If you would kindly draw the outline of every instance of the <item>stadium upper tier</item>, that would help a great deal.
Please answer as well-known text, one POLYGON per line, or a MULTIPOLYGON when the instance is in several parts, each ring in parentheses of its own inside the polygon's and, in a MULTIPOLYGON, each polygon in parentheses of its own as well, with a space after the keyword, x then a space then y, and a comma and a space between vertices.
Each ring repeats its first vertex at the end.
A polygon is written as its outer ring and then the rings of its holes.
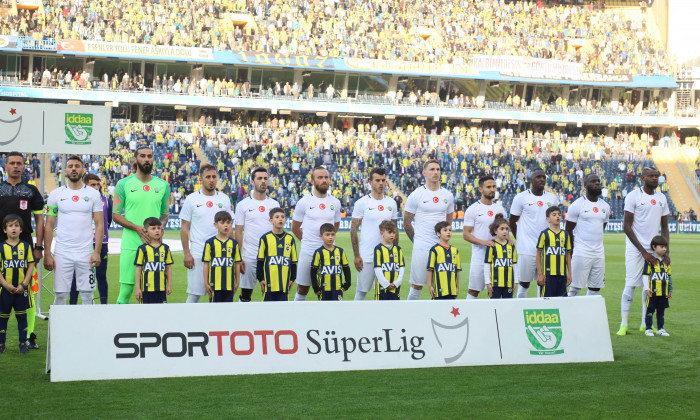
POLYGON ((161 2, 144 0, 126 1, 97 0, 89 2, 56 0, 46 0, 38 10, 21 10, 3 17, 0 26, 1 34, 27 36, 40 40, 46 38, 100 41, 124 43, 210 48, 226 51, 242 51, 328 57, 359 58, 445 64, 469 64, 474 55, 501 55, 552 59, 581 64, 585 72, 602 74, 655 75, 672 73, 661 42, 652 35, 644 15, 603 9, 597 6, 543 5, 544 2, 510 2, 468 0, 420 2, 327 0, 249 1, 176 0, 161 2))

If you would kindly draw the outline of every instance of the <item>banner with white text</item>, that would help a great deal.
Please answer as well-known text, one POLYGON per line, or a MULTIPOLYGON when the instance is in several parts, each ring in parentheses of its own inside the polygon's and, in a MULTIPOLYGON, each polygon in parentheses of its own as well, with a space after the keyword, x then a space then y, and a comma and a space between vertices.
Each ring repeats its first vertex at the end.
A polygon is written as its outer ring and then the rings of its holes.
POLYGON ((614 361, 604 299, 599 296, 572 298, 489 300, 362 302, 276 302, 203 304, 52 306, 50 310, 50 361, 51 381, 61 381, 332 371, 491 365, 600 362, 614 361))

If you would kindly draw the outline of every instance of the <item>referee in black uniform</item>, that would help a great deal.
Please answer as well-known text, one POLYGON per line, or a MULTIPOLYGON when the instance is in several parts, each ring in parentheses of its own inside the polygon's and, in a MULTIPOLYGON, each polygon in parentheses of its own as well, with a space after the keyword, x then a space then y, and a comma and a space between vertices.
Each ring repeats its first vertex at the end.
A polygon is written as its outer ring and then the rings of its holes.
MULTIPOLYGON (((44 218, 43 214, 44 200, 38 189, 21 179, 25 172, 25 160, 22 154, 18 152, 11 152, 6 155, 5 171, 7 175, 7 180, 0 183, 0 223, 8 214, 17 214, 22 220, 24 225, 20 239, 33 245, 33 254, 37 266, 43 255, 43 238, 44 218), (33 229, 31 223, 32 214, 35 220, 36 230, 36 245, 32 238, 33 229)), ((28 328, 27 334, 29 338, 27 344, 30 349, 38 349, 34 328, 36 313, 36 309, 34 305, 27 310, 28 328)), ((0 228, 0 242, 7 240, 6 234, 0 228)), ((33 301, 32 291, 29 287, 30 301, 33 301)))

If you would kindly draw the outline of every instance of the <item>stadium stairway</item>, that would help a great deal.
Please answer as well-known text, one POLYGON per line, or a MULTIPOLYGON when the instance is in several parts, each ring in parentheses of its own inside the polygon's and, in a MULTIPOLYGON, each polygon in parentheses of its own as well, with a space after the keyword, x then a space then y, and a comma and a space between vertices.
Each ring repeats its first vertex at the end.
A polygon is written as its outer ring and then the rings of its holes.
MULTIPOLYGON (((205 163, 213 164, 216 168, 217 164, 210 162, 206 155, 205 155, 201 149, 200 150, 199 144, 193 142, 192 144, 192 148, 195 154, 200 161, 200 162, 205 163)), ((221 190, 223 189, 223 185, 220 179, 217 183, 217 189, 221 190)))
POLYGON ((387 178, 387 183, 392 194, 392 198, 394 193, 398 193, 398 194, 402 199, 404 204, 406 203, 407 199, 406 195, 389 179, 387 178))
MULTIPOLYGON (((43 165, 41 169, 41 175, 45 180, 45 191, 49 192, 59 187, 55 176, 52 176, 50 155, 44 153, 43 158, 43 165)), ((37 186, 40 187, 40 180, 37 180, 37 186)))
POLYGON ((661 172, 666 174, 667 181, 669 184, 669 194, 678 211, 683 212, 691 208, 697 211, 700 207, 700 203, 697 196, 684 176, 679 164, 676 154, 672 149, 660 147, 654 147, 652 151, 653 160, 657 167, 661 172))

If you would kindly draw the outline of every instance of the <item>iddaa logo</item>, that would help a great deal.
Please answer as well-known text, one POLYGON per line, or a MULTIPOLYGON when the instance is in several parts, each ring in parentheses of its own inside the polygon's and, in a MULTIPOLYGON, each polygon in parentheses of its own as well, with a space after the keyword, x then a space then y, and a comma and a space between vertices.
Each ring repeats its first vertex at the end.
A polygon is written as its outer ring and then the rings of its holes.
POLYGON ((547 355, 564 354, 564 349, 560 348, 562 337, 562 330, 559 309, 539 309, 537 310, 524 310, 524 317, 527 336, 534 349, 529 351, 531 355, 547 355))
POLYGON ((68 138, 65 144, 74 144, 78 145, 89 144, 91 143, 90 137, 93 131, 93 114, 88 114, 66 113, 65 116, 65 132, 68 138))

